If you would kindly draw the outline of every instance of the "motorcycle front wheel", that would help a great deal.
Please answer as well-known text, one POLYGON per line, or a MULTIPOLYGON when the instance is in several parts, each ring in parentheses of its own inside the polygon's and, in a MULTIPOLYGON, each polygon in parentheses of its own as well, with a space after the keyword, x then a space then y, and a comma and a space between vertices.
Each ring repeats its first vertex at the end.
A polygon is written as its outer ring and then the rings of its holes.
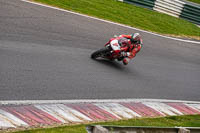
POLYGON ((105 47, 103 48, 98 50, 92 53, 91 56, 92 59, 97 59, 99 57, 104 57, 106 54, 107 53, 111 51, 107 48, 105 47))

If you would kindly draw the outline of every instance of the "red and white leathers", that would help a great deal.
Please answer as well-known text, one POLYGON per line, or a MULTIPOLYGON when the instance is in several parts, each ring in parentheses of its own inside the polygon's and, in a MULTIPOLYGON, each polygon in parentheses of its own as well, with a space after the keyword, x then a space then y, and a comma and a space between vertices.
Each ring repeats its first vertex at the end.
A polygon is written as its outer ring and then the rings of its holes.
POLYGON ((123 60, 123 64, 126 65, 128 64, 130 60, 134 58, 136 55, 141 49, 143 44, 142 42, 143 42, 140 36, 138 36, 140 37, 136 39, 138 40, 131 40, 133 36, 134 35, 121 35, 115 38, 113 38, 107 43, 112 43, 112 41, 117 42, 118 42, 118 43, 121 47, 121 51, 123 60), (117 40, 119 41, 116 41, 117 40))

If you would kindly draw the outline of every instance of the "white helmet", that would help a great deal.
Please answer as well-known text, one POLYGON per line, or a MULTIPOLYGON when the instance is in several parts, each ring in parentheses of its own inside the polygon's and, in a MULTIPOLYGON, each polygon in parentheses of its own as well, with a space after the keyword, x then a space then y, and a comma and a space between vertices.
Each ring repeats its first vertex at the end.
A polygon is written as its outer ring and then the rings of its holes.
POLYGON ((131 42, 132 43, 140 43, 141 37, 139 33, 134 33, 132 34, 131 35, 131 40, 130 38, 131 42))

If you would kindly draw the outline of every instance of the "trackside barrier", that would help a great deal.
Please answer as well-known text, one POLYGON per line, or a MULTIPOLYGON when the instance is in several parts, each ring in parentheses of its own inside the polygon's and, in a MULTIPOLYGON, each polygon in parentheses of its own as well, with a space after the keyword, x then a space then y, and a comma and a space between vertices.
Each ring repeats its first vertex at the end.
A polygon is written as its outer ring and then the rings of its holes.
POLYGON ((200 5, 185 1, 181 0, 118 0, 120 1, 139 6, 150 9, 163 13, 170 15, 175 17, 182 18, 198 25, 200 25, 200 5))
POLYGON ((179 127, 171 128, 165 127, 167 128, 157 127, 134 127, 126 126, 128 127, 122 126, 104 126, 96 125, 94 126, 87 126, 86 129, 88 133, 200 133, 200 128, 190 127, 179 127))
POLYGON ((163 13, 176 17, 180 17, 179 16, 181 13, 182 8, 183 8, 185 3, 179 0, 172 0, 174 1, 170 0, 157 0, 155 3, 155 5, 153 9, 153 10, 163 13))
POLYGON ((144 7, 145 8, 153 9, 154 5, 156 0, 124 0, 124 2, 128 3, 133 4, 144 7))
POLYGON ((192 3, 186 3, 184 6, 180 15, 181 18, 188 20, 196 24, 200 25, 200 5, 190 4, 192 3))

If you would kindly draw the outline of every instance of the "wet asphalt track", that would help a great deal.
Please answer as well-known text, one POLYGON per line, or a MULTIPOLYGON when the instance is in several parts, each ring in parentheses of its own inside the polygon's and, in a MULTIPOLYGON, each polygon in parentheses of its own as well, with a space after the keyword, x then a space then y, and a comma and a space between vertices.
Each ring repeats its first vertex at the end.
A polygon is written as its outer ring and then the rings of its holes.
POLYGON ((115 34, 129 33, 136 32, 136 30, 125 28, 72 14, 34 5, 16 0, 0 0, 0 100, 19 100, 78 99, 103 99, 126 98, 156 98, 167 99, 190 100, 200 100, 200 45, 196 44, 182 42, 168 39, 141 32, 144 42, 144 46, 142 50, 132 62, 127 66, 123 66, 121 63, 102 60, 96 61, 90 59, 90 54, 94 51, 102 47, 107 40, 115 34))

